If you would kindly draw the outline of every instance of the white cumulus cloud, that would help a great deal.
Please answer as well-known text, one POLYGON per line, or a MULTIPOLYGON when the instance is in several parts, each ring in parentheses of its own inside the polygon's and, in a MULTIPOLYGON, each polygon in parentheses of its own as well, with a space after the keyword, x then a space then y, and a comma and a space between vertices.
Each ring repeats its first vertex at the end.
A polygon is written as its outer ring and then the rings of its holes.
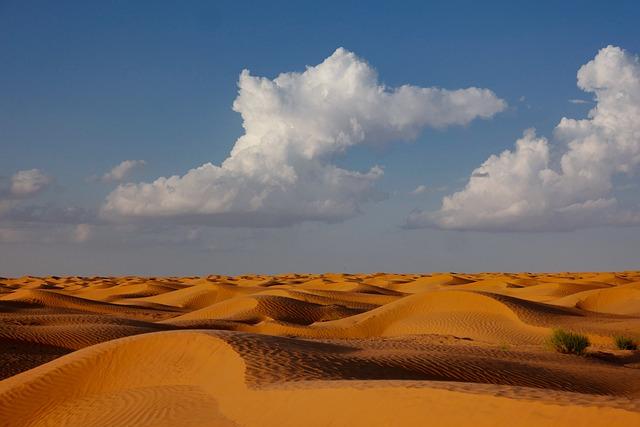
POLYGON ((458 90, 447 90, 406 85, 396 88, 388 88, 378 82, 376 72, 364 61, 345 49, 339 48, 319 65, 309 67, 302 73, 282 73, 274 79, 253 76, 246 69, 241 73, 238 84, 240 92, 232 107, 242 116, 245 134, 237 140, 228 158, 219 166, 207 163, 180 176, 162 177, 153 182, 121 185, 108 196, 102 208, 103 215, 110 218, 172 218, 188 222, 233 226, 281 226, 308 220, 331 222, 340 221, 358 214, 362 203, 380 198, 381 194, 374 188, 374 183, 384 172, 376 165, 366 172, 343 169, 333 163, 333 158, 356 144, 374 144, 415 138, 424 127, 443 128, 452 125, 464 125, 476 118, 488 118, 505 109, 506 103, 489 90, 472 87, 458 90))
POLYGON ((633 174, 640 164, 640 63, 638 58, 617 47, 609 46, 598 52, 595 58, 578 70, 578 85, 582 90, 595 94, 596 104, 585 119, 578 120, 563 118, 555 129, 555 138, 560 144, 560 156, 553 156, 549 141, 529 129, 516 143, 516 148, 490 157, 473 172, 465 188, 443 199, 440 210, 433 212, 413 212, 407 220, 407 227, 436 227, 448 229, 503 231, 567 230, 609 224, 639 224, 640 220, 638 213, 621 209, 613 193, 613 179, 616 174, 633 174))
POLYGON ((125 160, 120 163, 114 167, 108 172, 103 175, 101 179, 104 182, 122 181, 128 176, 129 176, 132 171, 145 165, 147 163, 143 160, 125 160))

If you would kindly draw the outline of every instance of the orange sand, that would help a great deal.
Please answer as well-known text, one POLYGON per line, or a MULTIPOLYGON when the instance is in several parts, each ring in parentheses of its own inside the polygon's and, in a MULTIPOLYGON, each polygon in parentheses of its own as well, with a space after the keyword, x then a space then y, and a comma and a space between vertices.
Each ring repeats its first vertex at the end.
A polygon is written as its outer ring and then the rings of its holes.
POLYGON ((619 333, 640 340, 640 272, 619 273, 505 274, 347 274, 166 278, 44 277, 0 278, 0 379, 0 426, 276 426, 437 425, 441 426, 640 425, 640 351, 615 350, 612 338, 619 333), (545 343, 555 326, 589 335, 592 344, 586 356, 562 355, 549 350, 545 343))

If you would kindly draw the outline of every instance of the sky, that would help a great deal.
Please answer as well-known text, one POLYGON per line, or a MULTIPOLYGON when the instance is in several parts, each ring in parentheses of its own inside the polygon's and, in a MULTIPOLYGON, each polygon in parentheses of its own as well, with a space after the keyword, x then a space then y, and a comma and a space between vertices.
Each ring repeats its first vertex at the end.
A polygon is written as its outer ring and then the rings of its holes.
POLYGON ((637 269, 640 248, 640 32, 637 27, 640 5, 633 1, 527 2, 523 1, 373 2, 262 2, 158 1, 50 2, 0 1, 0 276, 39 275, 185 275, 301 272, 560 271, 637 269))

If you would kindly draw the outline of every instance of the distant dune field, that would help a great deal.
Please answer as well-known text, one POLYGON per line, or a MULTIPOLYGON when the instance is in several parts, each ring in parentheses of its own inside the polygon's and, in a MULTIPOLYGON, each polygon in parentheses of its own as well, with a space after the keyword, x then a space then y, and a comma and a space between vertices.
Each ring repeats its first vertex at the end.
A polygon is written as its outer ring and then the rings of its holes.
POLYGON ((640 272, 616 273, 484 274, 289 274, 276 276, 140 277, 44 277, 0 278, 0 426, 479 426, 640 426, 640 350, 617 350, 613 340, 619 335, 640 342, 640 272), (587 336, 591 344, 584 355, 560 354, 549 347, 549 338, 556 327, 587 336))

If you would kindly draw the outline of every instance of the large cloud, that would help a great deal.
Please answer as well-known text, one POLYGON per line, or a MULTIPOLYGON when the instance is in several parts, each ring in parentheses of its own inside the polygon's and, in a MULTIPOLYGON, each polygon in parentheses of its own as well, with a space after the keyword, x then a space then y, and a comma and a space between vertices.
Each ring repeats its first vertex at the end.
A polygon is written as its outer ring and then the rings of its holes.
POLYGON ((336 167, 332 159, 353 145, 367 143, 371 144, 414 139, 424 127, 441 128, 452 125, 464 125, 476 118, 488 118, 505 108, 506 104, 489 90, 474 88, 450 91, 437 88, 422 88, 408 85, 390 89, 378 83, 376 72, 365 62, 352 53, 340 48, 318 66, 308 67, 303 73, 283 73, 273 80, 253 76, 246 70, 241 73, 239 81, 239 94, 233 105, 234 110, 242 115, 245 134, 237 140, 228 158, 219 166, 208 163, 189 171, 184 175, 159 178, 153 182, 121 185, 108 196, 102 208, 102 214, 110 218, 168 218, 190 222, 232 226, 280 226, 308 220, 331 222, 340 221, 357 214, 362 203, 382 197, 374 188, 374 183, 383 173, 380 167, 375 166, 365 173, 336 167))
POLYGON ((563 118, 555 129, 555 138, 563 144, 560 158, 552 156, 549 141, 529 130, 517 141, 515 150, 493 155, 474 171, 464 189, 444 198, 438 212, 414 212, 407 220, 408 227, 425 227, 432 226, 449 229, 501 231, 570 230, 577 228, 610 224, 639 224, 640 216, 636 213, 621 209, 613 193, 613 179, 616 174, 633 174, 640 164, 640 64, 638 58, 617 47, 609 46, 599 51, 593 60, 581 67, 578 72, 578 85, 582 90, 595 94, 596 104, 586 119, 578 120, 563 118))

